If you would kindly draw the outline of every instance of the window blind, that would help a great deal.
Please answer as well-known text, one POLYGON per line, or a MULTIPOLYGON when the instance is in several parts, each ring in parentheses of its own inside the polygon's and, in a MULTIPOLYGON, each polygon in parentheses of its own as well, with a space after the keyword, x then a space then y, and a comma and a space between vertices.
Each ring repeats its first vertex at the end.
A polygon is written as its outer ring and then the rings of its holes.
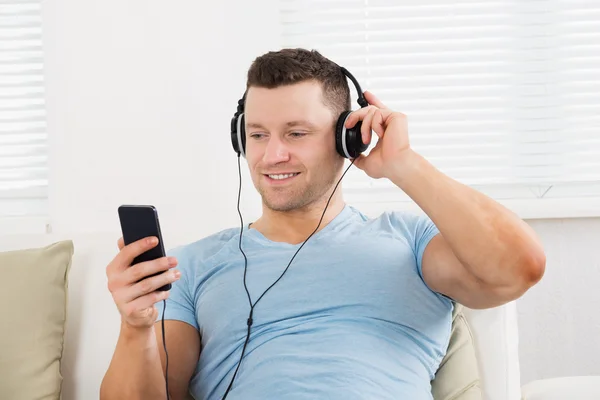
POLYGON ((37 216, 46 214, 47 192, 47 144, 44 93, 41 0, 1 0, 0 5, 0 217, 13 216, 37 216))
MULTIPOLYGON (((365 90, 370 90, 388 106, 408 116, 409 135, 413 148, 442 171, 455 179, 501 198, 558 196, 563 197, 600 196, 600 1, 539 0, 519 1, 372 0, 279 0, 283 47, 302 47, 314 49, 349 69, 357 78, 365 90)), ((385 188, 393 185, 387 180, 371 180, 361 171, 351 168, 344 185, 346 189, 385 188)), ((355 107, 356 93, 350 87, 355 107)))

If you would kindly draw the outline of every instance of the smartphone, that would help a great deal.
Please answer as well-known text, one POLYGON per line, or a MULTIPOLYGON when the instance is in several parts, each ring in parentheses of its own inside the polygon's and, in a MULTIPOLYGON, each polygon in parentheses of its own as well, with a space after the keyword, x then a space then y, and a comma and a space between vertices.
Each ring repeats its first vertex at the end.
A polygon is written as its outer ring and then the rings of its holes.
MULTIPOLYGON (((129 244, 144 238, 153 236, 158 238, 159 242, 157 246, 139 255, 133 260, 132 265, 164 257, 166 256, 163 240, 156 208, 151 205, 123 205, 118 208, 118 213, 125 246, 129 244)), ((156 290, 163 291, 171 290, 171 284, 169 283, 156 290)), ((146 278, 158 275, 165 271, 147 276, 146 278)))

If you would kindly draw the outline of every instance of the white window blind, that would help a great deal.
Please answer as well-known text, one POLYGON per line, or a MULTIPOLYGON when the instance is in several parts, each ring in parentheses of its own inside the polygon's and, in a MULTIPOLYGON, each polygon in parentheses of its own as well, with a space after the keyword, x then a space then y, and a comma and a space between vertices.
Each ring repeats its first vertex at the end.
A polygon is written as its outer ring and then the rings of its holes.
MULTIPOLYGON (((302 47, 314 49, 349 69, 357 78, 365 90, 370 90, 388 106, 408 116, 410 141, 414 149, 451 177, 498 198, 564 198, 600 196, 600 1, 516 0, 463 1, 435 0, 280 0, 283 47, 302 47)), ((373 181, 354 168, 348 174, 344 186, 350 192, 376 188, 388 188, 393 185, 387 180, 373 181)), ((351 86, 354 108, 356 95, 351 86)))
POLYGON ((44 95, 41 0, 0 0, 0 217, 15 216, 41 216, 46 214, 47 192, 47 144, 44 95))

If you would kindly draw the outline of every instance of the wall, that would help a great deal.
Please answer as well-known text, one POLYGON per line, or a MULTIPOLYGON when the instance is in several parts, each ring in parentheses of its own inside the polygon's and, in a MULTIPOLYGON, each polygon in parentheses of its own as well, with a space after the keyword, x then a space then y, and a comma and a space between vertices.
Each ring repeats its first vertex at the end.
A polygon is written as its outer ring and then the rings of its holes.
POLYGON ((587 219, 561 219, 528 221, 541 237, 547 253, 547 264, 546 273, 542 281, 518 301, 520 338, 521 370, 522 382, 526 383, 534 379, 572 375, 600 375, 600 366, 598 362, 600 355, 600 316, 598 309, 600 301, 600 217, 587 219))
MULTIPOLYGON (((171 247, 239 223, 235 207, 238 183, 236 157, 229 145, 228 128, 237 100, 243 91, 245 70, 255 56, 278 46, 277 1, 177 2, 105 0, 101 2, 74 0, 58 0, 45 5, 46 62, 51 150, 51 209, 53 237, 86 237, 86 246, 95 243, 104 250, 97 260, 88 260, 91 270, 72 272, 81 280, 104 281, 104 267, 119 235, 116 207, 124 203, 151 203, 158 207, 167 247, 171 247)), ((538 220, 530 222, 542 237, 548 251, 548 266, 545 279, 519 302, 523 384, 537 378, 575 374, 600 374, 595 362, 600 354, 600 313, 595 312, 600 295, 592 293, 600 281, 599 251, 600 219, 538 220)), ((71 311, 76 316, 85 310, 98 309, 97 314, 83 316, 81 330, 115 337, 118 327, 118 317, 107 292, 98 290, 84 295, 87 302, 71 311)), ((245 174, 243 212, 248 220, 259 214, 259 202, 245 174)), ((110 348, 87 349, 79 342, 80 351, 91 352, 99 363, 89 368, 99 374, 110 360, 110 348)), ((32 242, 12 237, 11 246, 29 246, 32 242)))
MULTIPOLYGON (((167 234, 184 229, 195 235, 202 235, 237 222, 235 209, 238 180, 236 158, 229 141, 229 123, 244 88, 246 70, 255 56, 278 46, 276 1, 247 2, 240 0, 221 2, 180 1, 175 4, 156 1, 89 1, 61 0, 47 5, 45 32, 47 58, 46 62, 51 149, 51 213, 54 232, 82 232, 114 231, 118 226, 115 209, 122 203, 151 203, 157 206, 167 234)), ((249 216, 257 210, 250 205, 249 216)))

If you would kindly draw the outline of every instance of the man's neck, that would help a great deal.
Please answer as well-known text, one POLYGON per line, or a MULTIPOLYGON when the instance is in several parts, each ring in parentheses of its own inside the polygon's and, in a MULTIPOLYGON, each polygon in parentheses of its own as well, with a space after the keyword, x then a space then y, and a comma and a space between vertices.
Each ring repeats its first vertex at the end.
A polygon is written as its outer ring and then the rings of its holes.
MULTIPOLYGON (((283 242, 293 244, 298 244, 304 242, 316 229, 327 203, 327 198, 322 201, 316 202, 302 209, 284 212, 274 211, 263 205, 263 214, 257 221, 251 224, 251 229, 256 229, 264 236, 270 240, 277 242, 283 242)), ((326 226, 342 211, 345 206, 345 202, 340 194, 336 194, 331 200, 324 215, 320 225, 318 231, 322 230, 326 226)))

